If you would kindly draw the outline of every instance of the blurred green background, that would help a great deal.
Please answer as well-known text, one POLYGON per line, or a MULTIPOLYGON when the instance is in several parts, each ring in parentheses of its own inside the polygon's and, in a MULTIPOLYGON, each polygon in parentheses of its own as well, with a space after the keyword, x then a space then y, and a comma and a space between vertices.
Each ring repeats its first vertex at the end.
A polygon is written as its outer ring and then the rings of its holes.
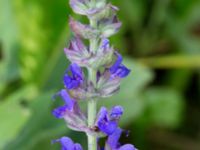
MULTIPOLYGON (((113 0, 112 2, 120 8, 119 17, 123 24, 122 28, 118 34, 111 39, 113 44, 125 57, 124 63, 133 70, 128 78, 123 80, 120 93, 106 100, 102 100, 98 105, 104 105, 110 107, 115 104, 119 104, 125 106, 125 112, 121 122, 122 128, 131 130, 128 138, 124 136, 121 139, 122 143, 134 143, 140 150, 200 150, 200 40, 200 0, 113 0)), ((0 3, 0 149, 5 150, 55 150, 60 148, 59 144, 51 145, 51 140, 56 139, 64 135, 72 137, 74 141, 79 142, 86 146, 86 139, 84 134, 71 131, 67 128, 63 120, 57 120, 51 114, 51 110, 55 107, 55 103, 51 99, 52 95, 60 89, 63 88, 62 79, 63 74, 69 62, 67 60, 63 52, 63 47, 67 46, 72 34, 69 30, 68 23, 69 14, 74 15, 68 4, 68 0, 1 0, 0 3)))

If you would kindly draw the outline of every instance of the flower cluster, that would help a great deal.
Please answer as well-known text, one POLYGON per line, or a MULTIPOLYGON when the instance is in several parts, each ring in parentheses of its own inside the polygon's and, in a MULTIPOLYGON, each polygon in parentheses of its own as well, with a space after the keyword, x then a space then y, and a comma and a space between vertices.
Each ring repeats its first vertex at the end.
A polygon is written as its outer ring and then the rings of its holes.
MULTIPOLYGON (((64 119, 70 129, 81 132, 85 132, 88 137, 88 150, 95 150, 99 149, 110 150, 137 150, 134 146, 130 144, 121 145, 118 141, 123 130, 117 125, 124 111, 121 106, 114 106, 109 110, 105 107, 101 107, 98 113, 96 113, 96 106, 98 99, 111 96, 119 90, 121 79, 129 75, 130 71, 122 62, 123 60, 122 56, 111 46, 108 38, 119 30, 121 24, 116 15, 118 8, 109 3, 107 4, 106 0, 70 0, 70 5, 74 12, 78 14, 87 16, 90 22, 90 25, 82 24, 71 17, 69 23, 71 29, 74 34, 74 38, 70 42, 68 47, 64 49, 66 56, 71 62, 65 73, 63 78, 64 88, 55 94, 54 98, 60 97, 64 101, 64 105, 54 109, 51 113, 58 119, 64 119), (88 111, 87 115, 79 108, 79 101, 83 101, 88 103, 88 111), (98 139, 102 137, 108 137, 104 148, 98 147, 98 139), (89 46, 86 47, 85 40, 89 40, 89 46)), ((63 137, 52 142, 60 142, 63 150, 82 150, 81 145, 73 142, 69 137, 63 137)))

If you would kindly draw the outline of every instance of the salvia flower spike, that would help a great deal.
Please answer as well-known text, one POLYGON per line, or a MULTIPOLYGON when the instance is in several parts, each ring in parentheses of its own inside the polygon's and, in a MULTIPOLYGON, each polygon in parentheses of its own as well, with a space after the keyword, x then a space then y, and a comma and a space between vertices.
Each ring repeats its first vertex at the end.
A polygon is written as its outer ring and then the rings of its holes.
MULTIPOLYGON (((123 63, 123 57, 111 45, 108 38, 118 32, 119 28, 121 27, 121 23, 118 19, 116 15, 118 8, 109 3, 104 0, 69 0, 70 6, 75 13, 86 16, 89 20, 90 24, 84 24, 70 17, 69 18, 69 25, 74 35, 68 47, 64 48, 64 53, 71 63, 64 73, 63 80, 63 85, 64 89, 61 89, 54 97, 55 99, 60 98, 63 100, 63 105, 56 108, 51 112, 56 118, 64 120, 69 128, 75 131, 84 132, 88 138, 88 150, 136 150, 136 148, 131 144, 120 145, 119 139, 123 131, 119 126, 119 122, 124 110, 121 106, 113 106, 110 110, 103 106, 100 109, 97 114, 97 105, 98 99, 111 96, 119 91, 121 80, 129 75, 130 71, 123 63), (88 105, 87 110, 87 114, 83 112, 79 106, 80 101, 86 102, 88 105), (98 139, 107 137, 107 140, 104 147, 98 145, 98 139), (89 40, 89 45, 85 44, 85 40, 89 40)), ((61 150, 83 150, 81 145, 73 142, 73 140, 64 136, 59 139, 53 140, 52 143, 61 143, 61 150)))

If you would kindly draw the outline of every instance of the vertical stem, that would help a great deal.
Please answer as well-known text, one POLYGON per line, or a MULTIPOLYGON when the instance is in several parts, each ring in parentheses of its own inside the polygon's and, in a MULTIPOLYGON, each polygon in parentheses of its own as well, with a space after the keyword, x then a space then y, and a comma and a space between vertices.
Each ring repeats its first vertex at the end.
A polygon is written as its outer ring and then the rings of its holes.
MULTIPOLYGON (((90 127, 94 125, 96 117, 96 113, 97 101, 94 99, 90 99, 92 100, 88 100, 88 126, 90 127)), ((97 141, 96 137, 88 134, 87 137, 88 135, 88 150, 97 150, 97 141)), ((96 70, 89 68, 88 69, 89 80, 93 82, 94 86, 96 83, 96 70)))
MULTIPOLYGON (((97 106, 96 100, 89 100, 88 103, 88 126, 93 126, 95 122, 96 114, 96 104, 97 106)), ((88 135, 88 150, 97 150, 97 141, 96 137, 88 134, 87 137, 88 135)))
MULTIPOLYGON (((97 102, 96 99, 90 99, 92 100, 88 100, 88 125, 89 127, 94 126, 96 117, 97 102)), ((88 150, 97 150, 97 138, 95 136, 87 134, 89 135, 87 135, 88 139, 88 150)), ((88 75, 89 81, 91 81, 92 82, 95 87, 96 85, 96 76, 97 70, 96 70, 92 68, 88 68, 88 75)), ((95 53, 98 47, 98 38, 92 38, 94 39, 90 39, 90 51, 94 53, 95 53)), ((96 28, 97 26, 97 21, 92 19, 90 19, 90 25, 91 27, 96 28)), ((95 5, 96 0, 92 0, 93 4, 95 5)))
MULTIPOLYGON (((90 39, 90 52, 91 50, 94 54, 96 52, 98 44, 98 39, 96 38, 92 38, 94 39, 90 39)), ((90 26, 94 28, 98 27, 97 26, 97 21, 95 20, 90 20, 90 26)))

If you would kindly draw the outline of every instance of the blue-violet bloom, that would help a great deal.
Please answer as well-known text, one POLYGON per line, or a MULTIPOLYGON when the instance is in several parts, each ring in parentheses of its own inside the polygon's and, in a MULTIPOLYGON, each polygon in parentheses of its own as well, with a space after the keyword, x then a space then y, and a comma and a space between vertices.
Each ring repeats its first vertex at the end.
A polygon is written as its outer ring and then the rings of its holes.
POLYGON ((99 94, 100 92, 101 97, 107 97, 111 96, 118 91, 120 87, 121 79, 124 78, 129 75, 130 71, 130 69, 129 69, 122 64, 122 62, 123 60, 121 55, 117 52, 115 52, 116 60, 112 65, 110 68, 104 69, 106 70, 102 73, 98 72, 97 77, 97 87, 99 94))
POLYGON ((111 74, 111 78, 120 77, 118 78, 123 78, 127 76, 128 76, 128 75, 130 72, 130 70, 122 64, 123 59, 121 55, 117 52, 115 52, 115 54, 117 58, 115 62, 109 69, 111 74))
POLYGON ((52 143, 60 142, 61 146, 61 150, 83 150, 81 145, 77 143, 75 143, 68 137, 62 137, 62 138, 55 140, 52 141, 52 143))
POLYGON ((108 111, 105 107, 101 107, 101 108, 97 116, 98 116, 96 122, 97 127, 101 130, 100 131, 107 135, 111 135, 116 129, 118 126, 118 122, 120 118, 123 113, 123 108, 120 106, 114 106, 110 111, 109 113, 108 111))
POLYGON ((59 107, 54 109, 52 112, 52 113, 55 117, 59 119, 63 118, 67 123, 68 127, 77 131, 86 131, 88 129, 87 126, 87 121, 85 116, 81 111, 78 105, 77 100, 76 102, 73 98, 72 100, 71 98, 65 89, 62 90, 56 94, 56 96, 60 96, 63 99, 65 103, 65 105, 59 107))
POLYGON ((105 150, 137 150, 132 144, 128 144, 122 145, 118 142, 122 132, 122 129, 118 128, 112 133, 114 134, 109 135, 106 143, 105 150))
POLYGON ((83 83, 84 77, 82 69, 76 64, 74 63, 70 65, 68 69, 67 69, 63 79, 65 87, 70 90, 70 89, 74 89, 80 86, 81 83, 83 83))

